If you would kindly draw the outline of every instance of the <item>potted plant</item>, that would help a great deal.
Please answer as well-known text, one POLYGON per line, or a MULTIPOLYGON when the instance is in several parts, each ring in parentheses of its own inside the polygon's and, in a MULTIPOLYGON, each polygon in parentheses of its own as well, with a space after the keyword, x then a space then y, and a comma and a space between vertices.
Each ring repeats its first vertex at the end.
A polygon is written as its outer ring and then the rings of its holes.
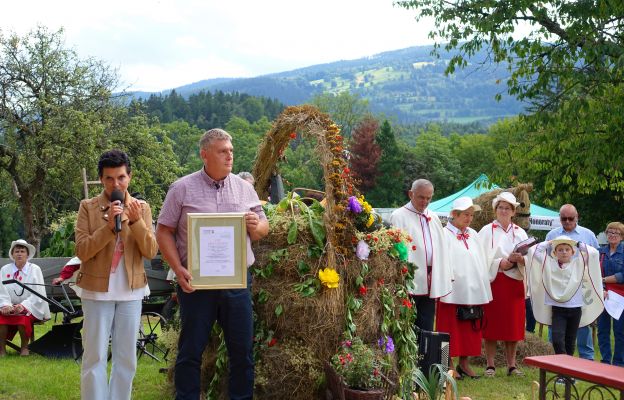
POLYGON ((429 374, 426 375, 419 369, 414 370, 412 379, 414 388, 417 392, 416 396, 417 399, 426 400, 439 400, 446 395, 445 386, 450 385, 451 392, 454 399, 457 399, 457 388, 455 380, 442 364, 432 364, 429 369, 429 374))
POLYGON ((378 341, 378 346, 370 346, 364 343, 359 337, 343 341, 339 350, 331 357, 331 367, 344 383, 343 391, 345 400, 383 399, 385 392, 388 382, 384 374, 392 369, 392 354, 394 350, 392 338, 388 337, 383 338, 378 341))

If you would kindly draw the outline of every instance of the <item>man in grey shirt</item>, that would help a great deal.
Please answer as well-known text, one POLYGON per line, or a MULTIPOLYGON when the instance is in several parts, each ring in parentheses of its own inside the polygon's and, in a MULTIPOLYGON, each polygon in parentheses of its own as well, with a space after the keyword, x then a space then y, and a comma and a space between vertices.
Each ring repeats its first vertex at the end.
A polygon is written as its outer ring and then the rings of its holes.
MULTIPOLYGON (((222 129, 210 129, 200 139, 200 155, 204 163, 203 169, 178 180, 169 189, 158 220, 156 236, 162 255, 177 276, 181 321, 181 330, 175 369, 176 399, 198 399, 200 395, 200 370, 202 354, 208 342, 214 321, 218 321, 224 332, 229 359, 229 398, 233 400, 253 399, 254 371, 252 350, 253 340, 253 328, 251 294, 249 289, 207 290, 195 290, 190 283, 192 277, 187 268, 187 213, 199 213, 244 212, 247 232, 247 267, 254 263, 254 257, 251 247, 251 241, 260 239, 268 234, 269 226, 257 194, 249 183, 231 173, 233 162, 233 148, 230 135, 222 129)), ((248 271, 248 283, 252 281, 248 271)))

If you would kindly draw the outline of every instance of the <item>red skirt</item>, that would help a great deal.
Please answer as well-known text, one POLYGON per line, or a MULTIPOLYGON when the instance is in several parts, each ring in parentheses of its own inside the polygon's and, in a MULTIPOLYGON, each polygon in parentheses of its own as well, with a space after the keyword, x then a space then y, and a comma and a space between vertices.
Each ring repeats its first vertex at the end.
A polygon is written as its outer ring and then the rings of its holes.
POLYGON ((32 338, 33 332, 32 328, 34 323, 39 320, 32 315, 11 315, 7 316, 3 315, 0 315, 0 325, 8 325, 8 330, 7 339, 12 340, 16 334, 18 330, 18 326, 20 325, 24 326, 27 338, 32 338))
MULTIPOLYGON (((445 332, 450 334, 450 357, 465 356, 479 356, 481 353, 481 343, 482 337, 481 330, 473 328, 472 321, 458 320, 456 316, 456 311, 457 305, 445 303, 438 301, 436 312, 436 331, 441 332, 445 332)), ((477 321, 477 328, 479 324, 477 321)))
POLYGON ((525 304, 524 285, 522 281, 511 278, 503 273, 498 273, 495 280, 491 283, 491 287, 493 298, 491 302, 483 306, 484 310, 484 322, 483 339, 488 340, 515 341, 523 340, 525 336, 525 304))

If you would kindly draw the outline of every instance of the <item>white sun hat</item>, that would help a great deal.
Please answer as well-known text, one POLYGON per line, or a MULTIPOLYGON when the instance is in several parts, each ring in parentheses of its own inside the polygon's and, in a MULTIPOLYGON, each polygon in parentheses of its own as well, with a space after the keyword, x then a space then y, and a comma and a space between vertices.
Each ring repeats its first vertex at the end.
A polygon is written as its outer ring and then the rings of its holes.
POLYGON ((473 208, 473 211, 480 211, 481 209, 480 205, 473 204, 473 202, 471 198, 467 196, 463 196, 465 197, 460 197, 454 200, 452 204, 452 211, 456 210, 460 211, 464 211, 470 208, 473 208))
POLYGON ((503 191, 503 192, 499 193, 493 200, 492 202, 492 206, 495 211, 496 208, 498 203, 501 201, 505 202, 511 205, 514 209, 514 211, 516 207, 520 205, 516 198, 512 193, 503 191))
POLYGON ((576 250, 578 242, 565 235, 561 235, 549 241, 550 244, 552 249, 551 255, 556 258, 555 251, 556 247, 562 244, 566 244, 572 247, 573 255, 576 251, 576 250))
POLYGON ((34 246, 28 243, 25 240, 21 239, 17 239, 19 240, 12 241, 9 252, 9 258, 14 261, 13 254, 12 254, 15 246, 22 246, 28 249, 28 260, 32 259, 34 256, 36 252, 36 250, 34 246))

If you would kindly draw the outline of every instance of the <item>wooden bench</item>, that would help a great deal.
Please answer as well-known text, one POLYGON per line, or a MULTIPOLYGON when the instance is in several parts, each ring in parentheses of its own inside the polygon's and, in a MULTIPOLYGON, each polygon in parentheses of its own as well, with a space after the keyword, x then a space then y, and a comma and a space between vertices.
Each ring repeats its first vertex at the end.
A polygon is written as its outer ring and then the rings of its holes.
POLYGON ((525 364, 540 368, 539 399, 545 400, 547 393, 551 399, 561 398, 568 399, 590 399, 592 392, 603 392, 598 398, 605 399, 624 400, 624 368, 583 359, 562 354, 556 355, 534 356, 523 359, 525 364), (579 395, 578 390, 569 378, 585 381, 594 384, 579 395), (557 389, 556 382, 558 377, 563 377, 565 381, 563 397, 557 389), (547 372, 555 374, 547 380, 547 372))

